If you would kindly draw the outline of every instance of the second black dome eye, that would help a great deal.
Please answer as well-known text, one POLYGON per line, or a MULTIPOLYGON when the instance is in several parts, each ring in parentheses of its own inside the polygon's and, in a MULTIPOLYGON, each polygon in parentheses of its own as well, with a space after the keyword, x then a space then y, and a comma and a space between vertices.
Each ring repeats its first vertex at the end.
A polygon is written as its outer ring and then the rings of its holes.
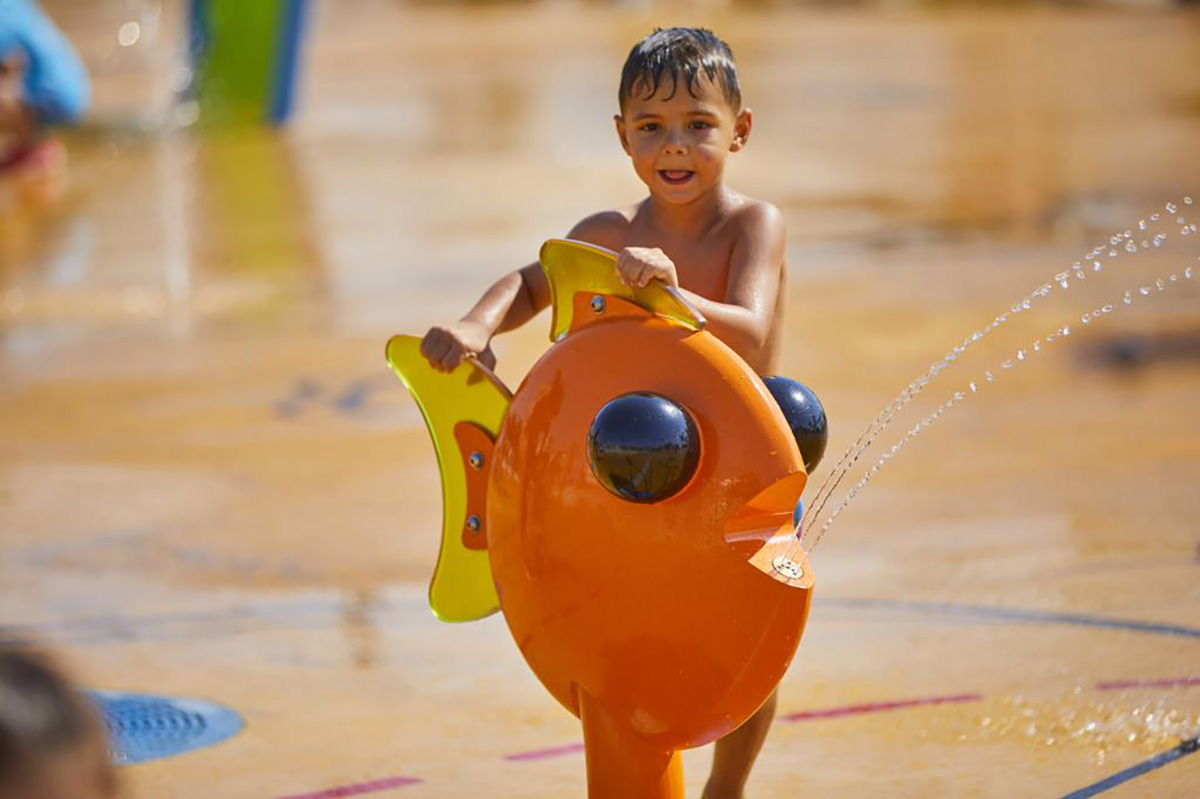
POLYGON ((654 503, 667 499, 680 491, 694 475, 699 460, 700 448, 699 436, 694 422, 682 407, 660 395, 639 392, 619 396, 602 407, 591 424, 587 438, 588 460, 594 475, 610 492, 626 500, 642 503, 654 503))
POLYGON ((828 439, 828 425, 824 408, 812 390, 800 382, 781 376, 767 376, 762 379, 781 410, 798 445, 806 472, 811 473, 823 457, 828 439))

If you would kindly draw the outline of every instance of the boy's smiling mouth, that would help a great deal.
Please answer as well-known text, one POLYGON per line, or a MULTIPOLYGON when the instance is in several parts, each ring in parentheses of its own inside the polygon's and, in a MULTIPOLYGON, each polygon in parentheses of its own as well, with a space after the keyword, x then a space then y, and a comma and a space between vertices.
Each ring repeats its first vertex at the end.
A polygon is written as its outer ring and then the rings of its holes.
POLYGON ((670 185, 680 185, 690 180, 695 173, 689 170, 658 170, 658 174, 663 181, 670 185))

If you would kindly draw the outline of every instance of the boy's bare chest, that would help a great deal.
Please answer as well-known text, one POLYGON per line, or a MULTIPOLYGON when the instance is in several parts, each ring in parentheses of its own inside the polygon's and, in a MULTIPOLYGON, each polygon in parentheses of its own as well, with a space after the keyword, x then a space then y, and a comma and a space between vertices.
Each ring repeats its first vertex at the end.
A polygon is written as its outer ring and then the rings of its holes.
POLYGON ((692 241, 673 240, 667 237, 647 232, 630 231, 626 247, 656 247, 662 250, 675 265, 678 278, 682 287, 714 301, 723 301, 726 290, 732 241, 725 241, 721 236, 711 236, 692 241))

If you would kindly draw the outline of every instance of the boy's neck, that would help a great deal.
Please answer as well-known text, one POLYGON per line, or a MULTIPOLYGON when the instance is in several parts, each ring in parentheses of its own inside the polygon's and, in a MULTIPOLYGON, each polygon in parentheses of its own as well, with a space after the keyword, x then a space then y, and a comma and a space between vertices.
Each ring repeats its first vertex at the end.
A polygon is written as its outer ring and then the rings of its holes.
POLYGON ((667 233, 694 237, 698 237, 708 231, 723 216, 727 213, 732 201, 731 193, 722 184, 718 184, 709 192, 684 205, 673 204, 662 201, 651 194, 647 201, 652 224, 667 233))

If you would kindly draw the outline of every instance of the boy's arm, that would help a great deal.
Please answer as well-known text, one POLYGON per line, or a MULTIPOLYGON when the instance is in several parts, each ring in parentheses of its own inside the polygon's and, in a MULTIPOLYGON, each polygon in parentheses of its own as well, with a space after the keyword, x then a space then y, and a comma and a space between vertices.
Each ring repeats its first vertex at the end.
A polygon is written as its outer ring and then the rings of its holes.
MULTIPOLYGON (((538 291, 530 286, 539 280, 544 284, 545 278, 538 263, 533 263, 506 275, 490 287, 468 312, 458 322, 432 326, 421 342, 421 352, 435 369, 444 372, 453 371, 465 357, 476 356, 491 369, 495 367, 495 358, 490 348, 490 341, 495 334, 517 328, 535 316, 546 304, 538 305, 538 291)), ((548 294, 548 287, 540 293, 548 294)))
POLYGON ((716 302, 684 289, 682 293, 708 319, 708 330, 753 364, 770 340, 786 254, 786 234, 781 212, 772 205, 761 203, 746 209, 739 215, 737 235, 731 253, 724 302, 716 302))
MULTIPOLYGON (((534 262, 506 275, 490 287, 471 309, 458 322, 432 327, 422 341, 421 352, 436 370, 447 372, 453 370, 465 357, 476 356, 491 369, 495 366, 495 358, 490 349, 490 342, 493 335, 521 327, 550 304, 550 287, 539 263, 534 262)), ((567 237, 607 247, 613 240, 613 227, 621 217, 603 212, 584 219, 568 233, 567 237)))

